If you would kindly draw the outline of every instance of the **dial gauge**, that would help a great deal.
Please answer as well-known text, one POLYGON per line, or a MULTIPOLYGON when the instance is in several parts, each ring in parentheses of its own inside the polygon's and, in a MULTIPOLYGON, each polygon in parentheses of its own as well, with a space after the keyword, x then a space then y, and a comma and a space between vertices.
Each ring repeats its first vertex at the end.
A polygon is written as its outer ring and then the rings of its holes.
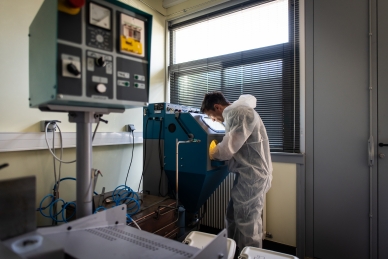
POLYGON ((106 29, 110 30, 111 28, 111 10, 93 3, 90 3, 90 9, 89 7, 90 13, 89 12, 90 21, 89 19, 90 24, 106 29))

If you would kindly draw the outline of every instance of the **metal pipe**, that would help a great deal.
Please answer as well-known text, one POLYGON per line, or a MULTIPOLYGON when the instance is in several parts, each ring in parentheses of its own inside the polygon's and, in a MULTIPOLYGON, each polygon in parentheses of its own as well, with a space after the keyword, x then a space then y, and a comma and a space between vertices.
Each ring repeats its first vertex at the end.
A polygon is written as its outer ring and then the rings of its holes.
POLYGON ((91 171, 92 157, 92 134, 91 136, 92 128, 92 124, 88 118, 92 116, 89 112, 81 112, 76 115, 79 116, 84 117, 84 120, 80 120, 76 122, 76 179, 77 177, 76 186, 76 215, 77 219, 87 216, 92 214, 92 196, 93 192, 92 187, 91 171))

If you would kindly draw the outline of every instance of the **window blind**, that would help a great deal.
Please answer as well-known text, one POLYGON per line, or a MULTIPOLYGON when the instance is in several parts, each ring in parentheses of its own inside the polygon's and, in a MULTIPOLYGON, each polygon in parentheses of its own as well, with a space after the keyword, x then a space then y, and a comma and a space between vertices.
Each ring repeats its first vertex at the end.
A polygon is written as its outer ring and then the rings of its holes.
MULTIPOLYGON (((299 15, 298 0, 287 0, 287 38, 280 43, 271 45, 270 39, 268 46, 248 49, 231 53, 214 56, 211 54, 219 50, 206 53, 207 57, 189 61, 177 63, 176 60, 182 60, 182 52, 178 51, 182 42, 176 38, 181 28, 188 28, 202 22, 217 19, 253 8, 262 7, 277 1, 250 1, 190 20, 169 25, 170 37, 170 60, 169 71, 170 93, 170 102, 189 106, 200 107, 205 94, 212 91, 221 91, 230 102, 236 101, 241 94, 251 94, 257 98, 256 110, 262 119, 267 131, 270 142, 271 152, 285 152, 300 153, 299 126, 299 39, 298 28, 299 24, 297 19, 299 15)), ((230 31, 231 38, 224 44, 238 44, 242 41, 249 40, 249 34, 236 31, 230 31)), ((199 51, 207 46, 206 39, 198 36, 198 41, 195 45, 199 49, 191 51, 199 51)), ((250 26, 250 34, 256 34, 256 27, 262 27, 271 26, 262 19, 260 25, 250 26)), ((276 13, 271 15, 271 23, 275 19, 284 19, 284 13, 279 11, 279 17, 276 17, 276 13)), ((245 27, 245 25, 240 16, 233 28, 245 27)), ((210 38, 213 31, 209 31, 206 35, 210 38)), ((202 56, 203 52, 198 52, 197 56, 202 56)), ((258 46, 262 40, 258 39, 258 46)))

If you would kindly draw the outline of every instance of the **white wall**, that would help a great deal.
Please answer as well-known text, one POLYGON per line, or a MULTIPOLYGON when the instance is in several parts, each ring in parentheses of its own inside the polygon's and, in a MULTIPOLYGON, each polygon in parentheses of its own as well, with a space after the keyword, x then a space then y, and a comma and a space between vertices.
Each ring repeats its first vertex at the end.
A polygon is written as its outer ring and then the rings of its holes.
MULTIPOLYGON (((0 134, 6 132, 39 132, 39 121, 56 119, 61 121, 60 125, 62 132, 75 132, 75 124, 68 122, 67 113, 56 113, 42 112, 37 109, 28 108, 28 29, 43 0, 0 0, 0 60, 4 60, 0 64, 0 134)), ((10 152, 0 153, 0 164, 9 162, 10 166, 0 171, 0 180, 29 175, 35 175, 37 179, 37 206, 42 198, 51 192, 54 182, 52 158, 48 151, 38 151, 10 152)), ((99 193, 104 185, 109 191, 123 183, 130 163, 132 145, 93 147, 93 167, 101 170, 104 176, 98 180, 96 189, 99 193)), ((150 95, 149 102, 156 102, 164 101, 165 97, 164 83, 165 79, 164 71, 165 67, 165 20, 163 16, 138 1, 130 1, 134 7, 153 15, 153 27, 151 52, 150 95)), ((97 132, 119 132, 124 131, 124 124, 134 123, 137 131, 142 132, 142 108, 126 110, 123 114, 114 114, 104 115, 104 119, 109 120, 108 124, 101 123, 97 132)), ((142 169, 142 144, 136 144, 132 166, 128 180, 128 185, 136 190, 139 182, 142 169)), ((59 194, 67 201, 75 200, 75 183, 69 182, 62 185, 59 194)), ((75 177, 75 164, 62 165, 62 177, 75 177)), ((65 149, 64 160, 75 160, 75 148, 65 149)), ((38 215, 38 224, 43 225, 49 222, 38 215)))
POLYGON ((266 196, 266 206, 265 210, 266 214, 266 232, 272 234, 273 238, 266 238, 266 239, 291 246, 296 247, 296 164, 282 163, 273 163, 273 176, 272 185, 266 196))

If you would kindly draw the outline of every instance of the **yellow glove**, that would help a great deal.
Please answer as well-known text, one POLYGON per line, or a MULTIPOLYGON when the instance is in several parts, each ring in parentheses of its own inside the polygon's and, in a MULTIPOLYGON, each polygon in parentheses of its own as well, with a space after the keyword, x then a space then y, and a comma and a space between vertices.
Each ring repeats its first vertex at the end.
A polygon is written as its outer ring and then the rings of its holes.
POLYGON ((217 140, 213 140, 210 145, 209 148, 209 156, 211 160, 214 160, 213 154, 214 155, 217 144, 218 143, 217 140))

